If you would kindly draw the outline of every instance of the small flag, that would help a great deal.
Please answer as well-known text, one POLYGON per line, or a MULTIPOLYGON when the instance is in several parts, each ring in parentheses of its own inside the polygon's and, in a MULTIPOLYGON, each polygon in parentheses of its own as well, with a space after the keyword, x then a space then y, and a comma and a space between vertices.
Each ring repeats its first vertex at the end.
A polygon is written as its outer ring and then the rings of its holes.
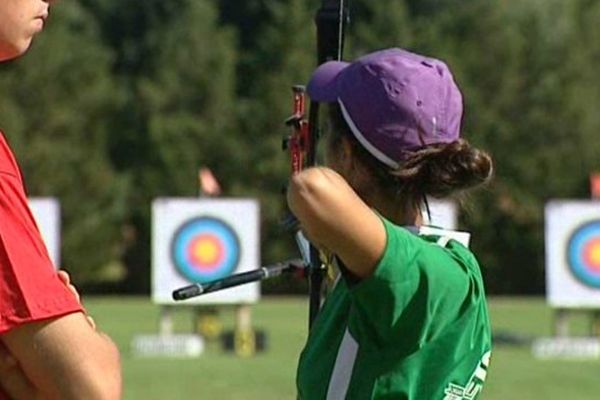
POLYGON ((594 173, 590 175, 590 181, 591 197, 594 199, 600 199, 600 173, 594 173))
POLYGON ((221 188, 216 178, 210 169, 203 166, 199 171, 198 175, 200 190, 200 194, 206 196, 219 196, 221 193, 221 188))

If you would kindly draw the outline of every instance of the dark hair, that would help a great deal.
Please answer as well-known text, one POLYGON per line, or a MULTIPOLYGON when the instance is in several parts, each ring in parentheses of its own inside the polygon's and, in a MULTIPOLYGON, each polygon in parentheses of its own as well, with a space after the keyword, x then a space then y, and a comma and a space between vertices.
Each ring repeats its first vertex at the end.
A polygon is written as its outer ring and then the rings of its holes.
POLYGON ((370 170, 380 188, 392 196, 400 197, 418 207, 427 195, 437 198, 449 197, 470 188, 476 187, 489 181, 492 175, 493 165, 490 155, 484 151, 473 147, 463 138, 448 144, 434 144, 415 151, 396 169, 392 169, 378 160, 365 149, 357 140, 344 120, 339 105, 330 106, 330 120, 332 124, 329 143, 332 149, 339 147, 342 137, 346 137, 352 146, 357 159, 370 170))

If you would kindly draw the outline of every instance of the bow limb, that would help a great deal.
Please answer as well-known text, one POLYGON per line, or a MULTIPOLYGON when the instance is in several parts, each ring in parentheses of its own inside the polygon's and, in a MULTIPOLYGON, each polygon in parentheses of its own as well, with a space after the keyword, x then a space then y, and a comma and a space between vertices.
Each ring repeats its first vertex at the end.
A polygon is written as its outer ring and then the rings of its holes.
MULTIPOLYGON (((348 15, 348 0, 323 0, 315 18, 317 30, 317 61, 318 65, 328 61, 342 60, 346 26, 349 20, 348 15)), ((322 292, 323 282, 326 272, 326 268, 323 264, 318 249, 311 245, 309 251, 309 312, 309 330, 311 329, 322 304, 322 292)), ((319 103, 311 101, 310 105, 308 125, 309 129, 305 167, 315 166, 316 161, 317 142, 319 134, 319 103)))

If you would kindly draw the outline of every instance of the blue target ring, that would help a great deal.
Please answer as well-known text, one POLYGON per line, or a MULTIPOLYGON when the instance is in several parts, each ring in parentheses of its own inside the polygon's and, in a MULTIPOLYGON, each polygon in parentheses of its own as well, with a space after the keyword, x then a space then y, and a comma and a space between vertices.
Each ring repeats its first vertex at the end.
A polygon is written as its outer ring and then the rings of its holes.
POLYGON ((179 274, 187 280, 196 283, 204 283, 231 275, 237 268, 240 258, 240 241, 234 230, 228 224, 221 220, 213 217, 198 217, 184 223, 176 232, 171 244, 171 252, 172 260, 179 274))
POLYGON ((573 275, 582 283, 593 288, 600 288, 600 220, 596 220, 584 224, 576 229, 571 236, 568 242, 567 249, 567 262, 573 275))

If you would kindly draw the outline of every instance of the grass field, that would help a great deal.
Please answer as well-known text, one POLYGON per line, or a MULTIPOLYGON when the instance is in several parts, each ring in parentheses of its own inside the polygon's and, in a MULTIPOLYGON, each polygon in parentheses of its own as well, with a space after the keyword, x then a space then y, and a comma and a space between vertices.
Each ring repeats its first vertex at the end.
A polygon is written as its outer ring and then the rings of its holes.
MULTIPOLYGON (((125 400, 173 400, 196 399, 220 400, 257 399, 290 400, 295 398, 294 381, 296 359, 305 339, 307 306, 305 300, 297 298, 267 298, 253 308, 253 325, 268 332, 268 351, 251 358, 244 359, 225 352, 216 344, 210 344, 199 359, 186 359, 136 358, 129 349, 134 335, 143 333, 150 334, 157 332, 159 308, 144 298, 119 297, 103 298, 86 299, 86 305, 101 327, 114 338, 122 352, 125 386, 125 400)), ((528 346, 519 347, 496 345, 493 352, 492 362, 483 400, 600 400, 600 361, 541 361, 533 358, 528 346)), ((528 337, 551 335, 553 315, 542 299, 495 298, 490 301, 490 311, 495 333, 507 332, 528 337)), ((192 312, 184 308, 175 313, 176 331, 191 332, 192 312)), ((587 320, 583 314, 572 318, 574 334, 584 334, 587 330, 587 320)), ((226 328, 233 327, 233 311, 227 310, 221 314, 226 328)))

